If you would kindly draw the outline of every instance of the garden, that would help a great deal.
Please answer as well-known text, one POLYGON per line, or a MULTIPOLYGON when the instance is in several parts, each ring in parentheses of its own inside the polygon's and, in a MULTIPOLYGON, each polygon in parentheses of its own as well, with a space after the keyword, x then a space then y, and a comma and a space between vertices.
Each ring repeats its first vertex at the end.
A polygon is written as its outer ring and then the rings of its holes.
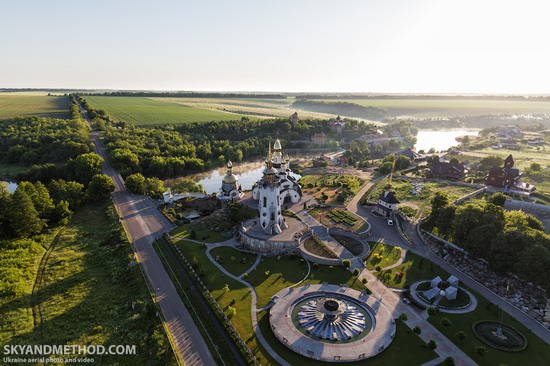
POLYGON ((299 182, 305 192, 311 195, 320 202, 330 204, 342 204, 348 199, 354 196, 360 189, 364 185, 365 181, 354 176, 334 174, 325 174, 321 175, 314 174, 310 175, 305 175, 300 178, 299 182))

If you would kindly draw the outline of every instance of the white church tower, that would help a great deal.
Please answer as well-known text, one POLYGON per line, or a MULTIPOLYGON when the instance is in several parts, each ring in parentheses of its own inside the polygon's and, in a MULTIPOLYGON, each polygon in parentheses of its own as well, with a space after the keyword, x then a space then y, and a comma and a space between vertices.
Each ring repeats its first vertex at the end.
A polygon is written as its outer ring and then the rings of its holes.
POLYGON ((273 146, 274 152, 272 155, 270 145, 268 156, 265 162, 266 165, 263 171, 263 176, 257 183, 253 191, 253 199, 258 200, 258 206, 260 223, 261 229, 265 234, 274 235, 278 234, 287 227, 282 213, 284 201, 287 196, 292 203, 298 202, 301 198, 302 194, 300 186, 296 182, 295 178, 290 175, 289 161, 288 157, 284 158, 280 141, 277 139, 273 146))

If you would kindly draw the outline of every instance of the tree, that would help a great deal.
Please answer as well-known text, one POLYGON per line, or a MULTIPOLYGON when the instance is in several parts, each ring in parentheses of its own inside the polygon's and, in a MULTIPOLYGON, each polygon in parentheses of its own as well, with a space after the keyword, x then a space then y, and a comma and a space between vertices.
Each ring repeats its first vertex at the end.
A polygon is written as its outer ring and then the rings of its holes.
POLYGON ((230 292, 230 288, 228 284, 225 284, 222 290, 224 294, 230 292))
POLYGON ((18 187, 12 196, 9 214, 8 212, 9 217, 10 227, 18 237, 27 237, 33 234, 40 233, 44 226, 44 222, 40 219, 38 211, 36 210, 30 197, 24 190, 18 187))
POLYGON ((33 183, 29 182, 19 182, 18 189, 24 190, 31 199, 36 210, 41 218, 46 218, 54 207, 53 201, 46 187, 40 182, 33 183))
POLYGON ((362 284, 366 285, 368 281, 366 277, 365 277, 361 280, 362 284))
POLYGON ((533 172, 540 172, 542 169, 542 167, 540 163, 532 162, 529 169, 533 172))
POLYGON ((60 179, 58 180, 53 180, 49 183, 48 188, 52 198, 54 199, 54 202, 58 203, 61 201, 68 201, 70 209, 75 210, 84 200, 85 195, 83 191, 84 189, 83 184, 73 181, 68 182, 64 180, 60 179))
POLYGON ((235 307, 229 306, 227 309, 227 318, 229 319, 231 319, 236 315, 237 311, 235 307))
POLYGON ((115 149, 110 152, 110 159, 114 167, 124 176, 134 173, 140 172, 139 160, 138 156, 128 149, 118 148, 120 149, 115 149))
POLYGON ((421 334, 422 331, 420 327, 419 326, 415 326, 413 329, 413 332, 418 335, 421 334))
POLYGON ((72 214, 72 212, 69 208, 69 203, 66 201, 62 200, 56 204, 50 215, 50 220, 54 223, 62 225, 68 224, 67 223, 72 214))
POLYGON ((497 156, 488 156, 483 158, 482 158, 479 163, 480 170, 485 171, 487 171, 493 167, 498 167, 503 166, 504 162, 504 161, 501 157, 497 156))
POLYGON ((101 173, 104 159, 94 152, 80 155, 76 159, 69 161, 68 165, 73 171, 73 175, 74 179, 86 185, 91 181, 94 175, 101 173))
POLYGON ((175 193, 203 193, 204 191, 204 187, 200 184, 196 183, 194 180, 187 178, 181 178, 183 179, 178 179, 176 183, 171 187, 171 191, 175 193))
POLYGON ((360 272, 359 268, 355 268, 353 271, 353 275, 356 277, 358 277, 360 273, 360 272))
POLYGON ((401 313, 398 318, 399 320, 403 321, 407 321, 408 319, 408 317, 406 313, 401 313))
POLYGON ((125 180, 125 183, 126 187, 130 193, 135 194, 143 195, 145 192, 145 178, 142 174, 138 173, 137 173, 129 175, 125 180))
POLYGON ((440 324, 447 327, 451 326, 452 324, 451 320, 448 318, 443 318, 440 320, 440 324))
POLYGON ((144 183, 145 185, 145 194, 150 196, 154 198, 162 198, 165 191, 164 182, 159 179, 155 177, 151 177, 153 178, 146 178, 144 183))
POLYGON ((444 362, 446 366, 455 366, 455 359, 451 356, 449 356, 445 358, 444 362))
POLYGON ((98 201, 109 197, 110 193, 115 190, 115 185, 110 177, 104 174, 95 174, 92 179, 87 190, 87 194, 90 200, 94 201, 98 201))
POLYGON ((489 202, 495 205, 502 207, 506 201, 508 197, 507 195, 501 192, 495 192, 497 193, 493 193, 487 200, 489 202))
POLYGON ((393 170, 393 163, 389 162, 386 162, 381 165, 380 164, 379 170, 380 174, 386 175, 387 174, 391 173, 393 170))
POLYGON ((437 309, 434 307, 428 307, 426 310, 428 315, 430 316, 434 316, 437 312, 437 309))
POLYGON ((483 346, 476 346, 475 348, 475 352, 480 356, 484 356, 486 353, 486 348, 483 346))
POLYGON ((3 237, 7 236, 10 230, 9 215, 10 210, 11 206, 11 194, 7 190, 7 186, 0 181, 0 235, 3 237))
POLYGON ((463 331, 459 331, 455 333, 455 336, 461 341, 465 340, 467 337, 466 333, 463 331))
POLYGON ((347 269, 349 269, 351 266, 351 261, 348 259, 344 259, 342 262, 343 267, 347 269))
POLYGON ((427 344, 428 349, 433 350, 435 350, 437 348, 437 344, 435 340, 430 340, 427 344))

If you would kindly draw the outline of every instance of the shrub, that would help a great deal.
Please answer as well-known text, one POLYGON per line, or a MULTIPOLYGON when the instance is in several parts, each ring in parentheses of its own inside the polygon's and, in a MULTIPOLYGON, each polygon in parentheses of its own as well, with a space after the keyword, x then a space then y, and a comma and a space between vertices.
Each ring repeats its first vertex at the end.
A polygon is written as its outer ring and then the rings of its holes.
POLYGON ((351 261, 348 259, 346 259, 342 261, 342 264, 344 268, 349 269, 351 266, 351 261))
POLYGON ((380 266, 376 266, 375 269, 378 273, 379 272, 381 271, 381 267, 380 266))
POLYGON ((366 277, 365 277, 361 280, 362 284, 367 284, 368 281, 366 277))
POLYGON ((486 348, 482 346, 476 346, 475 348, 475 352, 480 356, 484 356, 486 353, 486 348))
POLYGON ((422 331, 420 327, 419 326, 415 326, 413 329, 413 332, 418 335, 421 334, 422 331))
POLYGON ((353 275, 356 277, 358 277, 360 273, 360 272, 359 268, 355 268, 353 271, 353 275))
POLYGON ((444 361, 445 365, 449 366, 453 366, 455 365, 455 361, 453 357, 452 356, 448 356, 444 361))
POLYGON ((427 344, 428 349, 433 350, 435 350, 437 348, 437 344, 435 340, 430 340, 427 344))
POLYGON ((229 306, 227 310, 227 315, 228 319, 232 319, 236 314, 237 311, 236 310, 234 307, 229 306))
POLYGON ((406 313, 402 313, 400 314, 398 319, 402 321, 407 321, 408 319, 408 317, 406 313))
POLYGON ((452 324, 451 320, 447 318, 443 318, 440 320, 440 324, 447 327, 451 326, 452 324))
POLYGON ((465 340, 467 337, 466 333, 463 331, 459 331, 455 333, 455 336, 461 341, 465 340))
POLYGON ((329 266, 329 270, 333 270, 335 268, 333 266, 329 266))
POLYGON ((318 268, 318 263, 313 263, 313 268, 316 268, 314 269, 318 268))
POLYGON ((428 315, 431 316, 433 316, 437 314, 437 309, 434 307, 428 307, 426 310, 428 315))

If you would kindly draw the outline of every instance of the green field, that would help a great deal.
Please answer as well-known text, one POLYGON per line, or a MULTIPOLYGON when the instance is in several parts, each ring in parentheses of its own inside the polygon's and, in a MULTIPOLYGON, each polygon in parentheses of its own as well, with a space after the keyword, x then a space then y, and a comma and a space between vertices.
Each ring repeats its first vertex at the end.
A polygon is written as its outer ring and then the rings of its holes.
POLYGON ((240 119, 243 115, 202 108, 198 108, 186 105, 176 103, 160 98, 152 99, 144 97, 110 97, 94 96, 85 98, 92 108, 105 110, 110 114, 113 119, 122 121, 131 122, 138 126, 182 123, 195 122, 203 122, 240 119))
POLYGON ((316 101, 329 102, 345 102, 354 103, 366 107, 370 106, 384 108, 388 110, 388 116, 393 117, 407 116, 420 118, 435 117, 446 117, 497 114, 517 114, 550 113, 550 102, 530 101, 477 100, 445 99, 407 99, 363 99, 335 100, 325 99, 316 101))
POLYGON ((0 95, 0 120, 18 116, 24 117, 35 116, 57 118, 70 118, 69 114, 70 102, 68 97, 62 96, 49 96, 30 94, 23 94, 13 95, 4 93, 0 95))

